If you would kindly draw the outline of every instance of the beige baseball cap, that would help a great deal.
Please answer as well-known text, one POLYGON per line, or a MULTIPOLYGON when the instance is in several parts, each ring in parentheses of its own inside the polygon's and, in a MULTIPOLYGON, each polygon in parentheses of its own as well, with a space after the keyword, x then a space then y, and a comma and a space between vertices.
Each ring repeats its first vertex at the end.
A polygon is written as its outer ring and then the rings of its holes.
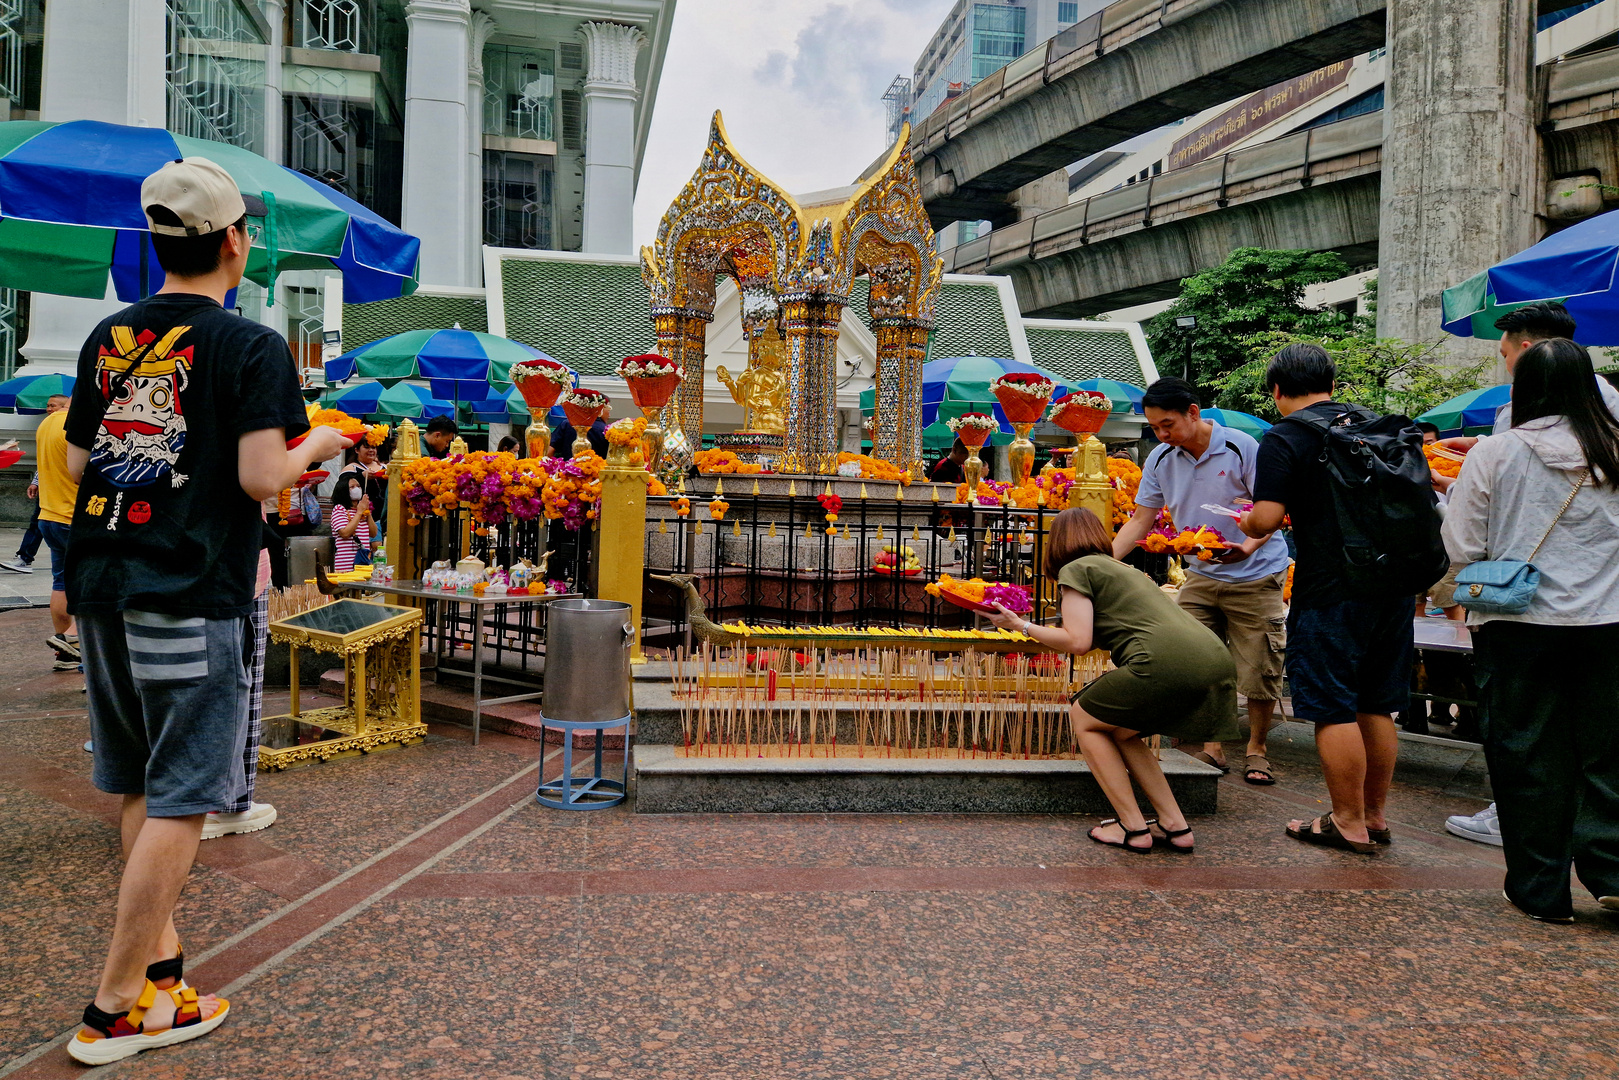
POLYGON ((235 180, 217 163, 202 157, 189 157, 167 163, 142 182, 141 201, 151 232, 172 236, 199 236, 227 228, 249 213, 262 217, 265 212, 263 201, 255 196, 245 196, 239 191, 235 180), (180 225, 157 224, 152 220, 151 211, 155 207, 165 208, 179 219, 180 225))

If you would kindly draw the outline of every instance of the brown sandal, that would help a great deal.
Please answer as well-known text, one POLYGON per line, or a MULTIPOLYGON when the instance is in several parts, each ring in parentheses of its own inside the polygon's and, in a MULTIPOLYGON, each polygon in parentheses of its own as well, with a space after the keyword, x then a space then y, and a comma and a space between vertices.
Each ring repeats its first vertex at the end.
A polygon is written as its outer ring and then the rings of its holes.
POLYGON ((1230 770, 1229 764, 1223 763, 1217 760, 1205 751, 1198 750, 1189 754, 1189 756, 1197 760, 1214 767, 1219 770, 1221 774, 1228 774, 1230 770))
POLYGON ((1247 754, 1244 776, 1245 782, 1258 786, 1266 786, 1275 784, 1275 779, 1272 773, 1270 764, 1265 756, 1256 754, 1247 754))
POLYGON ((1377 850, 1377 844, 1370 842, 1356 842, 1342 835, 1330 812, 1304 825, 1302 829, 1287 828, 1286 832, 1289 837, 1311 845, 1333 848, 1359 854, 1374 854, 1377 850))

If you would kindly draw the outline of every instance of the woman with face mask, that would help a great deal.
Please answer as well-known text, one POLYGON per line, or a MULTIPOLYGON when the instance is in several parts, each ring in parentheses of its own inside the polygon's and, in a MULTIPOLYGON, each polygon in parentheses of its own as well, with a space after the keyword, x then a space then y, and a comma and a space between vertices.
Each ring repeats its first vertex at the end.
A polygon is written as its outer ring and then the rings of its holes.
POLYGON ((379 448, 368 445, 363 440, 347 452, 350 461, 338 472, 337 490, 341 490, 353 480, 358 480, 361 484, 363 494, 369 498, 374 519, 374 533, 381 533, 381 527, 386 520, 387 480, 386 466, 380 461, 379 448))
POLYGON ((370 554, 377 532, 370 500, 360 479, 350 474, 341 477, 333 493, 330 522, 334 546, 333 573, 341 573, 353 570, 357 562, 368 563, 370 554))

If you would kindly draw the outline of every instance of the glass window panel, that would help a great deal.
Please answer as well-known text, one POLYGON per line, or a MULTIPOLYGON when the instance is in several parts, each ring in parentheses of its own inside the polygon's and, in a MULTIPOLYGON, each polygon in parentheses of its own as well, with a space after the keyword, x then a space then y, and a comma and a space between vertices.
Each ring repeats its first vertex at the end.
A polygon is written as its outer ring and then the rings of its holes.
POLYGON ((554 53, 548 49, 529 49, 497 44, 486 45, 484 56, 485 93, 484 104, 484 133, 490 135, 554 141, 556 85, 554 53))
POLYGON ((488 150, 484 155, 484 242, 492 246, 549 250, 554 249, 554 159, 547 156, 488 150))

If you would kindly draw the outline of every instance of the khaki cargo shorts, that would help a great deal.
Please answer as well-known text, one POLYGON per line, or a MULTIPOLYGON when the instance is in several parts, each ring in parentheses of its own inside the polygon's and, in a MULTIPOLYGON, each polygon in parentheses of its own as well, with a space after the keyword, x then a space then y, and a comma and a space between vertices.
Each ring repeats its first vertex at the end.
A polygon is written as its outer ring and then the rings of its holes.
POLYGON ((1177 596, 1178 604, 1227 643, 1236 667, 1238 692, 1251 700, 1277 700, 1281 699, 1286 643, 1286 611, 1282 597, 1286 571, 1245 582, 1229 583, 1190 571, 1177 596))
POLYGON ((1456 606, 1455 594, 1457 574, 1468 564, 1462 563, 1452 563, 1443 578, 1430 589, 1429 594, 1435 607, 1447 610, 1456 606))

